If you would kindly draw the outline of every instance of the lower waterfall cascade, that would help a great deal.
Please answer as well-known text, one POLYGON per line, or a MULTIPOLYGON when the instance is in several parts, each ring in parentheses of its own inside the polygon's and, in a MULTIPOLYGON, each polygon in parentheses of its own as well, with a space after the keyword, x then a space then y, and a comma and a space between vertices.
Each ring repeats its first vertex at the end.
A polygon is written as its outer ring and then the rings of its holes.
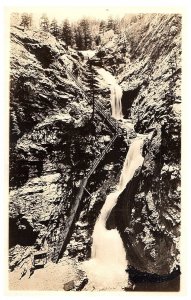
POLYGON ((128 276, 125 270, 127 267, 126 253, 119 233, 117 229, 107 230, 106 227, 106 222, 112 209, 116 204, 119 196, 122 192, 135 173, 135 171, 143 164, 143 158, 141 154, 141 149, 143 144, 144 138, 140 136, 138 136, 131 145, 124 163, 119 183, 115 191, 108 195, 95 225, 92 237, 93 239, 91 259, 84 263, 84 269, 90 281, 93 282, 95 288, 101 289, 116 288, 126 286, 128 282, 128 276))

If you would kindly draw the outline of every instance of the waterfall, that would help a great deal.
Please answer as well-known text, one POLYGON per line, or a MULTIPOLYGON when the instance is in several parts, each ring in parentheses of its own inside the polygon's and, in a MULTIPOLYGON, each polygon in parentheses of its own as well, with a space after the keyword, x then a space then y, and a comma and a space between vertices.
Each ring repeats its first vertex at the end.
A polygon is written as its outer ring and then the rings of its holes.
POLYGON ((114 76, 107 71, 102 68, 98 68, 97 71, 102 77, 106 83, 106 84, 110 86, 110 90, 111 94, 110 98, 111 104, 112 113, 112 117, 116 119, 117 120, 123 119, 122 110, 121 100, 122 96, 122 90, 120 86, 118 84, 114 76))
POLYGON ((127 154, 123 167, 118 185, 115 191, 108 195, 95 225, 92 237, 93 239, 91 259, 84 263, 84 268, 90 281, 96 289, 119 289, 127 285, 128 281, 128 276, 125 270, 127 267, 126 253, 119 233, 117 229, 107 230, 106 227, 106 223, 111 211, 116 204, 119 196, 125 188, 127 184, 133 177, 136 170, 143 164, 142 149, 144 137, 138 136, 131 145, 127 154))
MULTIPOLYGON (((90 282, 95 289, 100 290, 105 290, 120 289, 128 285, 128 274, 126 273, 127 263, 126 254, 121 237, 117 229, 107 230, 106 225, 107 220, 113 208, 116 204, 119 196, 122 193, 126 186, 133 177, 137 169, 139 169, 143 162, 142 147, 145 135, 138 135, 131 144, 122 168, 120 179, 115 191, 108 195, 102 208, 95 225, 92 236, 93 240, 91 252, 91 260, 84 262, 82 267, 86 273, 90 282)), ((112 116, 116 119, 123 119, 121 102, 122 92, 121 88, 117 83, 115 78, 110 73, 100 67, 97 71, 110 86, 111 94, 111 98, 112 116)), ((126 126, 125 121, 124 124, 126 126)))
POLYGON ((110 88, 111 94, 111 101, 112 113, 112 117, 118 120, 123 118, 122 113, 122 104, 121 106, 122 91, 121 87, 117 84, 113 85, 112 84, 110 88))

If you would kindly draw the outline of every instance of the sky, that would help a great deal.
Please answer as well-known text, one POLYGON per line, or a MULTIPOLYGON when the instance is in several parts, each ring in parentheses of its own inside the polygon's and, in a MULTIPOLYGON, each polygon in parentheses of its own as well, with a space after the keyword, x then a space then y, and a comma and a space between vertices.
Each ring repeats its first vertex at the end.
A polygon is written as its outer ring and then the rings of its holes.
MULTIPOLYGON (((122 18, 125 14, 140 13, 156 13, 156 7, 146 7, 148 8, 140 7, 129 7, 125 5, 121 6, 105 5, 96 5, 97 2, 94 2, 94 6, 90 5, 72 5, 72 1, 69 7, 69 4, 60 6, 55 6, 57 5, 51 6, 50 5, 44 6, 23 6, 19 7, 19 6, 16 7, 12 6, 9 10, 8 8, 8 13, 13 12, 17 12, 22 13, 24 12, 29 13, 33 13, 33 25, 38 24, 41 16, 45 13, 48 17, 50 21, 55 18, 57 19, 58 23, 62 23, 63 20, 67 18, 71 21, 75 21, 80 19, 84 17, 99 19, 103 19, 107 20, 111 16, 114 18, 122 18)), ((159 7, 161 8, 157 8, 157 12, 166 13, 176 13, 176 7, 168 9, 164 7, 159 7)), ((117 1, 116 4, 117 5, 117 1)))
POLYGON ((58 21, 62 21, 63 19, 67 18, 70 20, 76 20, 81 18, 85 16, 86 17, 90 17, 98 19, 106 19, 110 16, 117 17, 123 17, 127 11, 123 9, 120 7, 106 7, 100 6, 92 8, 90 5, 90 7, 86 6, 82 7, 83 6, 79 6, 71 7, 73 6, 57 7, 49 7, 43 6, 45 7, 37 7, 31 8, 27 7, 26 9, 22 8, 12 8, 11 10, 13 11, 22 13, 23 12, 32 12, 35 17, 36 15, 36 18, 40 18, 43 13, 47 13, 45 14, 50 18, 48 19, 53 19, 55 17, 58 21))

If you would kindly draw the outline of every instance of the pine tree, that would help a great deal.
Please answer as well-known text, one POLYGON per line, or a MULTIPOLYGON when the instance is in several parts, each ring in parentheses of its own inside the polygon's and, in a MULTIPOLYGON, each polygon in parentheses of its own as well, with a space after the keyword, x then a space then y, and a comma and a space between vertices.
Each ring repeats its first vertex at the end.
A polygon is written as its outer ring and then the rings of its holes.
POLYGON ((60 33, 59 27, 56 19, 54 18, 51 23, 50 26, 50 33, 57 38, 59 37, 60 33))
POLYGON ((104 34, 106 30, 106 25, 107 25, 105 21, 103 19, 100 23, 99 29, 99 33, 102 34, 104 34))
POLYGON ((99 36, 98 34, 95 38, 95 42, 96 46, 99 46, 101 42, 100 34, 99 36))
POLYGON ((29 27, 31 27, 33 22, 33 17, 31 12, 28 16, 29 22, 29 27))
POLYGON ((86 18, 83 18, 80 22, 79 27, 80 25, 80 30, 82 31, 82 35, 83 43, 82 41, 83 46, 82 50, 84 50, 91 49, 92 43, 92 38, 89 22, 86 18))
POLYGON ((120 32, 120 23, 119 19, 114 19, 113 25, 113 29, 115 34, 119 34, 120 32))
POLYGON ((75 45, 75 27, 73 23, 71 26, 70 24, 71 32, 71 47, 74 47, 75 45))
POLYGON ((72 29, 68 20, 69 19, 65 19, 63 23, 61 35, 62 40, 67 44, 65 45, 72 46, 73 46, 74 42, 74 32, 73 34, 72 29))
POLYGON ((84 40, 81 28, 79 27, 81 26, 76 26, 74 30, 74 36, 76 47, 76 48, 80 50, 84 49, 84 40))
POLYGON ((40 28, 44 31, 49 31, 49 22, 48 18, 46 14, 43 14, 40 19, 40 28))
POLYGON ((107 26, 107 30, 115 29, 114 28, 114 21, 112 17, 110 16, 108 20, 107 26))
POLYGON ((30 25, 31 27, 32 21, 32 17, 31 13, 30 15, 27 13, 23 13, 21 16, 21 21, 20 26, 23 26, 25 31, 25 28, 29 29, 30 25))

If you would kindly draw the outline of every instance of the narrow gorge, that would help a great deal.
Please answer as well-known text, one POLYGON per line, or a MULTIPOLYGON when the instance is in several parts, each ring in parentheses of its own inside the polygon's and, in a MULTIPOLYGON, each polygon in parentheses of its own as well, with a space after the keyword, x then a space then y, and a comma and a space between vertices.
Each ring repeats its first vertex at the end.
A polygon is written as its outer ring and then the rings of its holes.
POLYGON ((139 291, 180 291, 180 237, 181 189, 180 167, 181 155, 181 16, 177 14, 127 14, 123 16, 114 27, 101 29, 101 21, 92 21, 92 37, 96 30, 95 43, 79 46, 75 32, 76 44, 71 46, 53 33, 34 26, 23 28, 23 23, 17 23, 13 17, 10 29, 10 102, 9 177, 10 194, 9 203, 9 284, 11 290, 47 290, 102 291, 119 290, 128 292, 139 291))

